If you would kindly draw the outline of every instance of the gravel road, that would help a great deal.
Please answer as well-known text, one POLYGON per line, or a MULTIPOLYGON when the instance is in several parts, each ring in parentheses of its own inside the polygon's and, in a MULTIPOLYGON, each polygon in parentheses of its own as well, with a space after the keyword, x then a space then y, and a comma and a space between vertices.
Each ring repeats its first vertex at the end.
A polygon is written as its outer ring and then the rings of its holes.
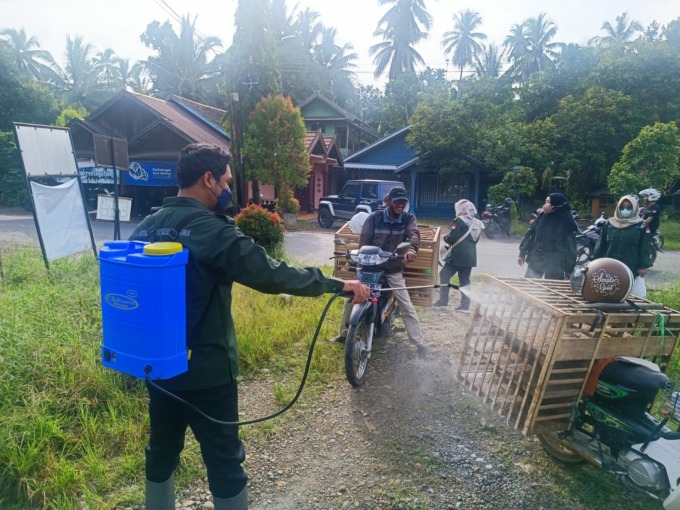
MULTIPOLYGON (((246 446, 251 510, 410 509, 414 510, 491 509, 660 509, 660 505, 619 489, 613 477, 587 465, 565 468, 546 456, 535 437, 525 437, 504 424, 500 416, 487 410, 476 395, 472 395, 455 381, 455 364, 469 316, 454 312, 455 297, 448 309, 419 309, 427 342, 434 350, 428 359, 419 359, 402 330, 388 341, 380 341, 369 366, 369 372, 364 386, 355 390, 342 378, 316 392, 304 392, 299 404, 267 428, 242 429, 246 446), (597 491, 599 483, 613 494, 609 500, 590 503, 581 491, 597 491)), ((245 381, 240 387, 243 417, 261 416, 281 406, 273 401, 274 380, 245 381)), ((178 507, 185 510, 213 508, 204 480, 198 482, 178 498, 178 507)), ((342 373, 342 346, 338 344, 338 373, 342 373)))

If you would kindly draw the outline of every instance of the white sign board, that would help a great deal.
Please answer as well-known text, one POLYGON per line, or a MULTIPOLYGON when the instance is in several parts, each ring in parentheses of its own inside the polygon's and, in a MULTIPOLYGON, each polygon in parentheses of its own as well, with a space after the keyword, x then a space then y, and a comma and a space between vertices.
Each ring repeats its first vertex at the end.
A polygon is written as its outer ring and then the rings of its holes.
MULTIPOLYGON (((108 220, 115 221, 115 197, 108 195, 98 195, 97 208, 97 214, 96 216, 97 220, 108 220)), ((119 197, 118 201, 119 209, 119 217, 120 221, 130 221, 132 200, 131 198, 123 197, 119 197)))
POLYGON ((34 200, 36 217, 38 222, 47 260, 50 261, 79 252, 92 249, 92 242, 84 206, 78 180, 75 178, 57 186, 47 186, 31 181, 30 184, 34 200))
POLYGON ((33 177, 49 175, 77 175, 78 171, 71 142, 70 131, 66 128, 15 124, 15 127, 25 171, 28 177, 33 177))

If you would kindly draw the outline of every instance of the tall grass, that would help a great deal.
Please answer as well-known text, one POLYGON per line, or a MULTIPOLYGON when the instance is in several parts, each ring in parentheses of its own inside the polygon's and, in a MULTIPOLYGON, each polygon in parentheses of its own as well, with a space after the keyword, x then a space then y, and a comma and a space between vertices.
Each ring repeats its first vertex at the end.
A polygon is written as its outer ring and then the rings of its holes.
MULTIPOLYGON (((104 509, 141 502, 144 471, 144 450, 148 428, 146 391, 142 382, 131 377, 102 367, 100 362, 101 330, 98 263, 91 255, 55 261, 46 272, 40 253, 33 248, 22 248, 2 255, 4 280, 0 285, 0 432, 0 509, 46 508, 57 510, 73 509, 85 503, 91 508, 104 509)), ((234 292, 234 315, 237 324, 244 376, 249 377, 265 367, 283 378, 277 393, 297 384, 316 322, 328 296, 316 298, 289 298, 263 295, 236 285, 234 292)), ((341 358, 334 346, 321 341, 315 351, 310 381, 322 381, 341 373, 341 358)), ((198 447, 188 444, 178 476, 180 485, 202 469, 198 447)), ((339 317, 340 307, 334 306, 322 333, 323 337, 331 335, 339 317)))

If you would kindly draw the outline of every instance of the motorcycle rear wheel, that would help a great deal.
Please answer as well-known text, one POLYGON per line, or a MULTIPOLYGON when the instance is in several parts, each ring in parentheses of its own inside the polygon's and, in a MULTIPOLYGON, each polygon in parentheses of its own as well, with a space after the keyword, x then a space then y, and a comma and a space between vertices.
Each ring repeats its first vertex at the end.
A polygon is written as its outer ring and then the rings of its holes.
POLYGON ((361 386, 365 380, 369 358, 368 346, 371 339, 370 317, 366 316, 359 324, 350 326, 348 332, 345 344, 345 370, 346 376, 350 384, 355 387, 361 386))
POLYGON ((585 461, 578 455, 560 443, 557 439, 557 432, 548 432, 550 433, 539 434, 538 438, 542 446, 546 451, 548 453, 555 458, 566 464, 578 464, 585 461))

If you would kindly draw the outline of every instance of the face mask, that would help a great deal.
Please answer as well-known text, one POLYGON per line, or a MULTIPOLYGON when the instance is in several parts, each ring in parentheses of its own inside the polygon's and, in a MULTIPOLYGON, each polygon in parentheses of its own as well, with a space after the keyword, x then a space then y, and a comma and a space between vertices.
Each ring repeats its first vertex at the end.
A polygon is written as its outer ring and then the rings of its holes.
POLYGON ((553 210, 553 206, 550 204, 545 203, 542 207, 543 212, 547 214, 550 214, 553 210))
POLYGON ((619 211, 620 215, 624 218, 628 218, 632 216, 633 212, 632 208, 620 208, 619 211))
POLYGON ((232 200, 232 191, 228 188, 225 189, 221 187, 219 183, 216 183, 221 190, 221 192, 218 196, 211 188, 211 192, 217 197, 217 203, 215 207, 216 211, 221 213, 225 211, 230 204, 232 200))

